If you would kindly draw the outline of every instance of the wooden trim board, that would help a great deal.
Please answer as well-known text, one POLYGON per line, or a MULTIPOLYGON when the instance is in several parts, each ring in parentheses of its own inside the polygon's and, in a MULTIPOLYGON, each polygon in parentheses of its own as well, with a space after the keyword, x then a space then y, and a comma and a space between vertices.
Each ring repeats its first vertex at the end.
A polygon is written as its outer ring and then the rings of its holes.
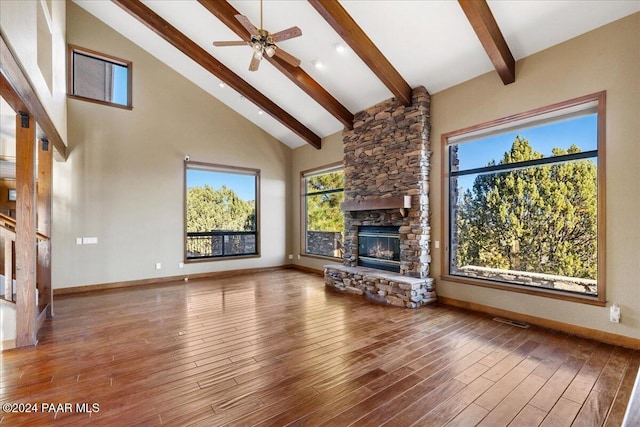
POLYGON ((438 303, 451 306, 489 314, 535 325, 545 328, 551 329, 617 346, 640 350, 640 339, 620 335, 566 323, 510 311, 488 306, 446 297, 438 296, 438 303))
POLYGON ((219 278, 278 270, 286 269, 289 266, 276 266, 271 267, 231 270, 173 276, 161 277, 137 280, 98 284, 75 286, 76 287, 57 288, 53 290, 54 296, 73 294, 87 292, 142 286, 150 286, 168 283, 202 279, 219 278))
POLYGON ((293 269, 313 274, 321 276, 324 276, 324 270, 305 266, 296 264, 292 264, 285 267, 288 268, 293 269))
POLYGON ((8 339, 10 340, 6 340, 0 341, 0 351, 9 350, 16 348, 16 340, 14 339, 8 339))

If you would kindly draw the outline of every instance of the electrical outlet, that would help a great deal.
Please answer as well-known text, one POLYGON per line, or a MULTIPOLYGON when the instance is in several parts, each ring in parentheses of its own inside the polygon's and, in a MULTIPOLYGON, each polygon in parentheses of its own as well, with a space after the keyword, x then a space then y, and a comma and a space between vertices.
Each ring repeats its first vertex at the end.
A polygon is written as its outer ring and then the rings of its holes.
POLYGON ((437 239, 434 243, 435 249, 439 249, 440 245, 440 243, 437 239))
POLYGON ((158 270, 162 269, 161 268, 161 263, 159 262, 158 261, 155 265, 155 269, 158 270))
POLYGON ((184 264, 183 262, 179 262, 178 267, 180 269, 184 268, 184 264))
POLYGON ((289 260, 293 259, 293 254, 289 254, 288 257, 288 259, 291 259, 289 260))
POLYGON ((621 314, 620 311, 620 307, 616 304, 614 303, 610 308, 610 321, 614 323, 620 323, 621 314))

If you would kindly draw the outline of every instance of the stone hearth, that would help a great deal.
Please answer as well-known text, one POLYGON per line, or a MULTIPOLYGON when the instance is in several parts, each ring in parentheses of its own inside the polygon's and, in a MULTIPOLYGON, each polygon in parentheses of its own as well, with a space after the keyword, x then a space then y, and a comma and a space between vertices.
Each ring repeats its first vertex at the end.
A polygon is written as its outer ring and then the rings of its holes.
POLYGON ((417 308, 436 301, 436 296, 433 278, 415 278, 394 273, 360 266, 352 267, 336 264, 324 266, 325 285, 335 290, 346 293, 364 296, 374 301, 395 306, 410 308, 417 308))
POLYGON ((345 215, 344 268, 325 266, 325 284, 342 292, 357 293, 382 300, 389 304, 414 308, 436 300, 432 281, 429 277, 430 250, 429 201, 429 171, 430 147, 429 138, 430 96, 424 87, 413 89, 411 106, 406 107, 396 100, 391 99, 355 115, 353 130, 344 130, 343 137, 344 148, 345 200, 343 207, 345 215), (362 226, 399 226, 400 244, 400 271, 393 280, 387 276, 394 273, 368 269, 364 275, 357 272, 365 267, 358 267, 358 229, 362 226), (398 287, 399 293, 390 295, 387 282, 402 283, 405 289, 398 287), (411 196, 410 207, 404 208, 404 196, 411 196), (410 278, 423 280, 408 284, 410 278))

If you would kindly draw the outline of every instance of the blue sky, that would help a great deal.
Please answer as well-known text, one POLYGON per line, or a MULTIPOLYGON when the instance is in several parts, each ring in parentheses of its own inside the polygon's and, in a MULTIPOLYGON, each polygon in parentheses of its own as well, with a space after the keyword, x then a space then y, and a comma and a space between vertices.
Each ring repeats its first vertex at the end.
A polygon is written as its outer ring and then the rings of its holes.
MULTIPOLYGON (((470 169, 484 167, 492 160, 499 163, 505 152, 509 151, 514 140, 518 134, 527 140, 534 150, 540 152, 546 156, 550 156, 553 148, 567 149, 574 144, 584 151, 597 150, 597 114, 590 114, 554 123, 528 128, 522 128, 517 131, 487 137, 459 144, 458 155, 460 162, 460 169, 470 169)), ((477 174, 458 177, 458 184, 463 190, 472 186, 477 174)))
POLYGON ((218 189, 224 185, 228 188, 234 190, 242 200, 247 201, 254 200, 255 196, 255 183, 256 177, 253 175, 236 174, 210 171, 189 169, 187 171, 187 188, 198 187, 204 187, 205 183, 213 188, 218 189))
POLYGON ((127 93, 128 79, 128 68, 117 64, 113 64, 113 87, 112 102, 123 105, 127 105, 128 99, 127 93))

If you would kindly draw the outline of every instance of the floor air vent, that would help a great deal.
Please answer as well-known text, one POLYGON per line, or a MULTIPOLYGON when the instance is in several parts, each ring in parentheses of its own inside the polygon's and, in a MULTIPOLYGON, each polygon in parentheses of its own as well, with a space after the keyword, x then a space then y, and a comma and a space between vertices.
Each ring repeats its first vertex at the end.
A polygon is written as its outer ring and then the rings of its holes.
POLYGON ((499 322, 511 325, 522 328, 527 328, 530 326, 527 323, 514 320, 497 317, 494 317, 493 320, 499 322))

